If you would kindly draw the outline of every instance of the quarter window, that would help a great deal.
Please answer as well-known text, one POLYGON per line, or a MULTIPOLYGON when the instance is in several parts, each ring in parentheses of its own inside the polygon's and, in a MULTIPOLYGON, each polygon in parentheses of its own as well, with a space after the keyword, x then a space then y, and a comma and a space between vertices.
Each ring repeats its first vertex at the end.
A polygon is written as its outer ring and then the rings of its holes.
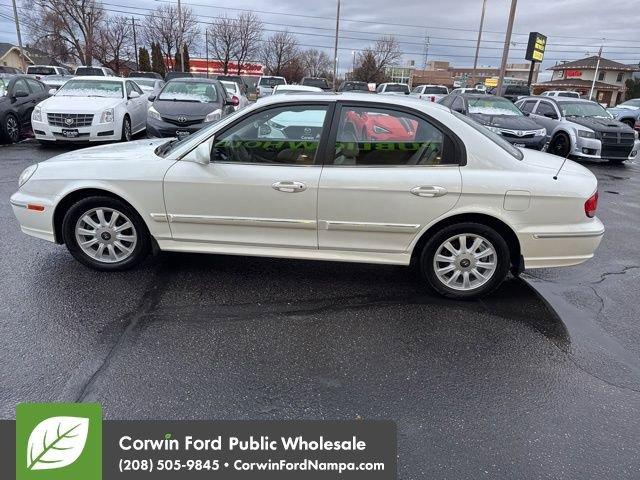
POLYGON ((421 118, 405 112, 384 109, 360 107, 342 107, 337 134, 333 164, 341 166, 414 166, 437 165, 454 162, 445 161, 444 150, 445 136, 438 128, 421 118))
POLYGON ((520 109, 522 112, 527 114, 532 112, 534 107, 537 101, 533 101, 529 100, 530 101, 526 101, 521 105, 520 109))
POLYGON ((253 114, 238 123, 216 137, 212 151, 212 161, 227 162, 286 165, 313 165, 324 127, 327 105, 308 105, 306 106, 291 106, 275 108, 253 114))

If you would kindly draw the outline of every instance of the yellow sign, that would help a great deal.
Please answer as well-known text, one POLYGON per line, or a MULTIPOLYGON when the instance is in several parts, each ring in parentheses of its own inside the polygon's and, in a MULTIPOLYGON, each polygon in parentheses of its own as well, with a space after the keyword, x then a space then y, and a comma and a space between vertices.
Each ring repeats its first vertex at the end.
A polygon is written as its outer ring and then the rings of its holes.
POLYGON ((496 87, 498 83, 498 79, 496 78, 489 78, 485 79, 484 83, 486 87, 496 87))

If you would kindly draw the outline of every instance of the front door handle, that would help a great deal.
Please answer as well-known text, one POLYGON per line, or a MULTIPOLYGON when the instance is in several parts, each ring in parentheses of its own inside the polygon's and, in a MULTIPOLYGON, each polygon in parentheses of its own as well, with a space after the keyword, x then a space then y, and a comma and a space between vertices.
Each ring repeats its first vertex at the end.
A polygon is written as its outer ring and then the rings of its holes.
POLYGON ((443 187, 439 186, 420 186, 411 188, 410 193, 420 197, 439 197, 447 194, 447 189, 443 187))
POLYGON ((281 192, 290 193, 296 193, 301 192, 307 189, 307 185, 303 182, 291 181, 283 181, 272 184, 272 188, 281 192))

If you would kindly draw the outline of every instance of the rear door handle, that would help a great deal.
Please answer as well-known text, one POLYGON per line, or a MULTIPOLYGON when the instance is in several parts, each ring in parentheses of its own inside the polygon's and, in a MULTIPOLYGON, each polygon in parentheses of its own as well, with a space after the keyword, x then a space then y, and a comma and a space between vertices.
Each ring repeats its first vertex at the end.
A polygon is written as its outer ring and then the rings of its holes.
POLYGON ((294 193, 301 192, 307 189, 307 185, 305 183, 296 181, 283 181, 272 184, 272 188, 281 192, 290 193, 294 193))
POLYGON ((439 197, 447 194, 447 189, 443 187, 439 186, 420 186, 411 188, 410 193, 420 197, 439 197))

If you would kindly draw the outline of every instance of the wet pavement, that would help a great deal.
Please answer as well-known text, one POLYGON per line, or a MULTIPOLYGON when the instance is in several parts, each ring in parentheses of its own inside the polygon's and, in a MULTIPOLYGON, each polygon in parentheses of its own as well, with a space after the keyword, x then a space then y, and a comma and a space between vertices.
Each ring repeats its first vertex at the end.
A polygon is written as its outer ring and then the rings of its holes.
POLYGON ((455 302, 427 296, 408 269, 398 267, 182 254, 160 254, 135 271, 109 274, 90 271, 73 260, 64 248, 22 235, 7 202, 22 169, 64 150, 41 148, 31 142, 0 148, 0 295, 0 418, 13 418, 18 401, 99 401, 108 419, 334 419, 377 418, 394 419, 398 424, 399 479, 547 478, 552 479, 640 479, 640 308, 637 297, 640 268, 640 165, 588 165, 600 180, 600 216, 608 229, 596 259, 577 267, 554 270, 536 270, 506 282, 497 293, 479 302, 455 302))

